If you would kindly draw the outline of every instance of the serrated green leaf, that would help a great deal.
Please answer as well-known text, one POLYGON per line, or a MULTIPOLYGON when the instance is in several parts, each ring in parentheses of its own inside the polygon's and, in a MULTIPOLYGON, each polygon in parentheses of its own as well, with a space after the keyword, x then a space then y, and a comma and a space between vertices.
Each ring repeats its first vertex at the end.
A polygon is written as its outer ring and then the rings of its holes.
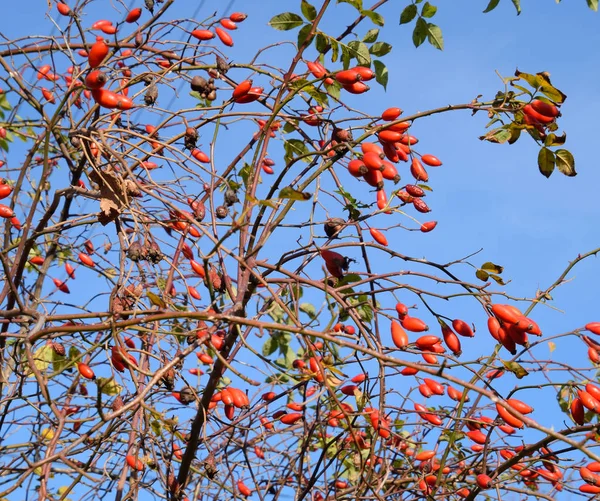
POLYGON ((96 377, 96 383, 100 389, 101 393, 110 396, 115 396, 121 393, 124 388, 120 385, 116 383, 116 382, 112 377, 108 378, 96 377))
POLYGON ((549 178, 553 172, 555 167, 555 155, 552 151, 545 147, 540 149, 538 156, 538 167, 541 173, 547 178, 549 178))
POLYGON ((297 43, 298 47, 304 46, 308 46, 311 44, 306 42, 312 29, 312 25, 310 24, 306 24, 299 30, 298 34, 297 43))
POLYGON ((575 161, 573 155, 568 150, 564 149, 560 149, 555 151, 556 159, 556 166, 560 172, 569 177, 573 177, 577 175, 575 168, 575 161))
POLYGON ((357 40, 355 40, 348 43, 348 49, 349 47, 351 57, 356 59, 359 65, 369 67, 371 63, 371 57, 369 51, 369 49, 366 44, 357 40))
POLYGON ((502 266, 495 264, 492 262, 487 262, 481 265, 481 269, 488 271, 492 273, 501 274, 505 270, 502 266))
POLYGON ((410 22, 415 18, 418 12, 418 7, 414 4, 408 4, 403 10, 400 17, 400 21, 399 23, 400 25, 409 23, 410 22))
POLYGON ((384 42, 376 42, 371 46, 369 50, 372 55, 379 57, 381 57, 389 53, 392 49, 392 45, 388 43, 384 42))
POLYGON ((312 196, 312 194, 307 192, 303 192, 296 190, 290 186, 287 186, 280 190, 278 197, 284 199, 290 199, 300 201, 305 201, 309 200, 312 196))
POLYGON ((433 5, 432 5, 428 2, 426 2, 423 6, 421 10, 421 16, 425 18, 429 18, 433 17, 436 13, 437 11, 437 7, 433 5))
POLYGON ((384 63, 378 60, 373 61, 376 77, 376 81, 386 89, 389 77, 387 68, 384 63))
POLYGON ((479 269, 478 269, 475 274, 476 274, 476 277, 484 282, 488 280, 489 276, 489 275, 486 271, 479 269))
POLYGON ((312 22, 316 17, 317 16, 317 12, 315 7, 305 0, 301 0, 301 9, 302 13, 307 20, 312 22))
POLYGON ((365 10, 361 12, 362 15, 370 19, 373 23, 374 24, 378 26, 384 26, 385 21, 383 17, 383 16, 376 12, 371 10, 365 10))
POLYGON ((282 31, 287 31, 295 28, 303 24, 304 22, 300 16, 294 13, 286 12, 275 16, 270 20, 268 24, 275 29, 282 31))
POLYGON ((428 33, 427 38, 428 36, 428 42, 434 47, 440 50, 443 50, 444 44, 442 33, 440 27, 432 23, 428 23, 427 27, 428 33))
POLYGON ((377 39, 379 34, 379 29, 375 28, 368 31, 363 38, 363 42, 368 43, 372 43, 376 42, 377 39))
POLYGON ((498 5, 500 1, 501 0, 490 0, 486 8, 483 12, 483 13, 487 13, 495 9, 498 5))

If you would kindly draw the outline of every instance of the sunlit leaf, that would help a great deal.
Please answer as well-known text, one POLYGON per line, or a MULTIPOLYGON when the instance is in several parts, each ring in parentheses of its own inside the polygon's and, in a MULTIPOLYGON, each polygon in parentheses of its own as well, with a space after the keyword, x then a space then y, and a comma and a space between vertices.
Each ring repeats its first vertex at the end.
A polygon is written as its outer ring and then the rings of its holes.
POLYGON ((375 70, 376 77, 376 81, 386 89, 387 87, 389 77, 387 68, 385 64, 378 60, 374 60, 373 63, 375 70))
POLYGON ((421 10, 421 16, 425 18, 429 18, 433 17, 436 13, 437 11, 437 7, 433 5, 426 1, 421 10))
POLYGON ((489 275, 486 271, 479 269, 475 272, 477 278, 483 281, 487 281, 489 277, 489 275))
POLYGON ((555 151, 556 157, 556 166, 560 172, 567 176, 572 177, 576 176, 578 174, 575 170, 575 161, 573 155, 568 150, 564 149, 560 149, 555 151))
POLYGON ((300 16, 294 13, 286 12, 275 16, 270 20, 268 24, 272 27, 278 30, 285 31, 290 30, 299 26, 303 24, 304 22, 300 16))
POLYGON ((287 186, 280 190, 278 196, 279 198, 296 200, 301 201, 305 201, 309 200, 312 196, 312 194, 307 192, 303 192, 296 190, 290 186, 287 186))
POLYGON ((162 309, 166 307, 166 303, 157 295, 150 291, 147 291, 146 295, 152 304, 162 309))
POLYGON ((485 262, 485 263, 481 265, 481 269, 485 270, 492 273, 498 274, 502 274, 502 273, 504 269, 502 266, 495 264, 491 262, 485 262))
POLYGON ((495 9, 498 5, 500 1, 501 0, 490 0, 486 8, 483 12, 483 13, 487 13, 495 9))
POLYGON ((538 166, 541 173, 547 178, 549 178, 553 172, 555 167, 555 153, 545 147, 540 149, 538 156, 538 166))
POLYGON ((518 363, 514 361, 501 361, 506 369, 514 374, 518 379, 522 379, 524 377, 528 375, 528 371, 524 368, 518 363))
POLYGON ((440 50, 443 50, 444 46, 443 36, 441 30, 437 25, 428 22, 427 29, 427 35, 429 43, 434 47, 440 50))
POLYGON ((305 0, 301 0, 301 9, 302 13, 307 20, 312 22, 316 17, 317 16, 317 12, 315 7, 305 0))
POLYGON ((363 42, 368 43, 372 43, 376 42, 377 39, 379 34, 379 29, 375 28, 368 31, 363 38, 363 42))
POLYGON ((408 23, 412 21, 416 16, 418 12, 418 9, 416 5, 411 3, 411 4, 407 5, 403 10, 400 17, 400 25, 408 23))
POLYGON ((364 10, 360 13, 364 16, 370 19, 375 25, 380 26, 384 26, 385 21, 382 15, 377 12, 370 10, 364 10))
POLYGON ((415 47, 419 47, 427 39, 428 33, 428 24, 423 18, 419 18, 416 23, 414 28, 412 37, 413 43, 415 47))
POLYGON ((379 57, 381 57, 387 54, 392 50, 392 46, 388 43, 384 42, 376 42, 371 46, 369 50, 372 55, 379 57))
POLYGON ((112 377, 108 378, 96 377, 96 383, 103 394, 110 396, 115 396, 121 393, 124 388, 120 385, 116 383, 116 382, 112 377))

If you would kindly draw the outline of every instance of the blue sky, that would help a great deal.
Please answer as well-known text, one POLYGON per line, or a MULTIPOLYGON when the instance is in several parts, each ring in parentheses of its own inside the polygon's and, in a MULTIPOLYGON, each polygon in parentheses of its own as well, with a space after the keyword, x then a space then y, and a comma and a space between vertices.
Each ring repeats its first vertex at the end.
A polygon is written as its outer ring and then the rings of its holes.
MULTIPOLYGON (((399 2, 390 2, 381 12, 387 20, 379 39, 391 42, 395 48, 384 60, 391 74, 387 93, 374 83, 370 92, 360 97, 350 97, 347 101, 376 116, 388 106, 398 106, 411 113, 450 104, 469 102, 479 94, 489 99, 503 86, 495 71, 506 77, 513 74, 516 68, 526 72, 550 71, 553 83, 568 95, 559 123, 568 136, 566 147, 575 155, 578 177, 566 178, 557 171, 547 180, 537 171, 537 147, 531 138, 523 136, 516 145, 495 145, 479 141, 488 118, 466 112, 447 113, 417 121, 413 133, 421 139, 419 152, 436 154, 445 164, 430 171, 432 192, 426 199, 433 211, 426 219, 438 219, 438 228, 431 234, 389 232, 390 246, 401 253, 440 262, 451 261, 483 248, 473 263, 492 261, 505 267, 504 276, 512 281, 504 290, 516 297, 532 297, 537 289, 549 286, 575 256, 599 246, 597 226, 600 213, 597 194, 600 178, 597 162, 597 122, 600 111, 598 95, 600 28, 598 15, 590 11, 583 0, 555 4, 550 0, 523 3, 523 13, 517 17, 510 0, 503 0, 494 13, 482 14, 487 1, 461 0, 439 3, 437 16, 432 20, 442 28, 446 47, 442 53, 425 44, 416 50, 411 43, 412 26, 398 26, 399 2)), ((575 279, 554 291, 552 304, 566 314, 539 306, 533 315, 547 335, 559 334, 600 318, 597 308, 598 259, 591 258, 578 265, 571 277, 575 279)), ((266 26, 272 15, 288 10, 299 11, 299 1, 232 1, 230 11, 247 10, 249 17, 235 34, 236 45, 227 55, 237 62, 247 62, 258 48, 286 37, 295 40, 296 31, 282 34, 266 26)), ((26 9, 15 8, 4 12, 1 30, 7 38, 50 32, 45 0, 28 0, 26 9)), ((477 344, 464 340, 465 356, 476 356, 488 339, 483 312, 459 300, 457 315, 471 315, 481 332, 477 344)), ((199 6, 198 21, 229 3, 179 1, 173 9, 173 17, 190 18, 199 6)), ((546 349, 535 352, 547 357, 556 356, 587 367, 586 349, 569 339, 560 343, 555 356, 546 349)), ((327 16, 321 29, 335 35, 356 16, 349 5, 336 6, 336 17, 327 16)), ((110 2, 95 2, 85 26, 100 17, 116 18, 107 7, 110 2)), ((268 53, 273 65, 286 65, 292 50, 285 47, 268 53)), ((535 416, 548 425, 560 426, 564 416, 535 416)), ((382 271, 399 264, 385 259, 375 265, 382 271)), ((378 216, 373 225, 382 227, 391 224, 387 216, 378 216)), ((473 272, 465 267, 460 276, 476 282, 473 272)), ((85 289, 85 283, 78 283, 72 290, 85 289)), ((51 13, 63 27, 66 20, 51 13)), ((558 412, 552 400, 546 408, 558 412)), ((356 31, 361 37, 367 29, 363 26, 356 31)), ((507 388, 517 382, 513 377, 507 384, 507 388)), ((404 181, 411 179, 405 169, 404 181)))

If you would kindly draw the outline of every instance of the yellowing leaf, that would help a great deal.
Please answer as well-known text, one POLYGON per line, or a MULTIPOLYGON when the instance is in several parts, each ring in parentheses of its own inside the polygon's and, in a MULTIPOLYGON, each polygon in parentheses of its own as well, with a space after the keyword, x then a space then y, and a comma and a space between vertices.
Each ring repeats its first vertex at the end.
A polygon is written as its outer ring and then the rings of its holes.
POLYGON ((550 352, 551 354, 556 348, 556 344, 553 342, 548 342, 548 344, 550 352))
POLYGON ((512 361, 502 361, 502 362, 506 369, 513 373, 519 379, 521 379, 527 375, 528 375, 528 371, 522 367, 519 363, 512 361))
POLYGON ((305 201, 309 200, 312 196, 312 194, 307 192, 303 192, 296 190, 290 186, 287 186, 280 190, 278 197, 284 199, 289 199, 301 201, 305 201))
POLYGON ((485 270, 492 273, 498 274, 502 274, 503 270, 504 270, 502 266, 495 264, 491 262, 487 262, 481 265, 481 269, 485 270))
POLYGON ((41 433, 41 437, 43 441, 47 442, 51 441, 54 437, 55 434, 53 429, 48 428, 44 428, 41 433))
MULTIPOLYGON (((34 363, 35 367, 42 373, 45 373, 53 359, 53 355, 54 351, 50 345, 43 345, 36 350, 33 355, 34 363)), ((28 372, 28 376, 33 377, 33 371, 29 370, 28 372)))
POLYGON ((115 382, 113 378, 101 378, 96 378, 96 382, 100 390, 103 394, 111 396, 115 396, 121 393, 123 387, 115 382))
POLYGON ((165 308, 166 306, 165 302, 157 295, 149 291, 147 291, 147 296, 153 305, 157 306, 160 308, 165 308))

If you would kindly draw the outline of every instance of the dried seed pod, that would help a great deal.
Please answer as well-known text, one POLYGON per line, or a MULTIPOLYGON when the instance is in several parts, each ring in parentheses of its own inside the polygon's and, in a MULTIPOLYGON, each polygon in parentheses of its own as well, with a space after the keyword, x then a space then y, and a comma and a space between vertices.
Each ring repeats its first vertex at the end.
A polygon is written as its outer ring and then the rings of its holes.
POLYGON ((158 97, 158 88, 153 84, 148 87, 148 88, 144 96, 144 100, 145 104, 149 106, 154 105, 158 97))
POLYGON ((66 352, 64 345, 58 342, 52 342, 52 348, 57 355, 61 356, 65 356, 66 352))
MULTIPOLYGON (((175 376, 175 372, 173 368, 171 368, 162 376, 161 381, 161 382, 167 390, 171 391, 174 387, 175 376)), ((183 389, 181 393, 180 391, 180 400, 183 392, 183 389)), ((192 394, 192 398, 193 400, 193 396, 192 394)))
POLYGON ((215 90, 213 90, 205 96, 208 101, 213 101, 216 99, 217 95, 215 90))
POLYGON ((148 246, 146 250, 146 259, 152 263, 156 264, 160 262, 164 257, 160 249, 160 248, 156 242, 151 242, 148 246))
POLYGON ((141 32, 138 32, 135 37, 134 42, 135 46, 138 47, 142 45, 143 43, 143 36, 141 32))
POLYGON ((113 401, 111 405, 112 410, 115 412, 121 409, 124 405, 124 403, 121 397, 122 396, 117 396, 113 401))
POLYGON ((218 219, 225 219, 228 215, 228 211, 227 207, 223 206, 217 206, 215 210, 215 214, 218 219))
POLYGON ((179 395, 179 399, 182 403, 186 405, 194 401, 195 397, 193 392, 189 387, 185 387, 180 390, 179 395))
POLYGON ((205 217, 206 213, 206 209, 204 203, 200 200, 198 200, 193 202, 191 207, 194 214, 196 220, 200 222, 202 222, 205 217))
POLYGON ((138 262, 146 259, 146 255, 143 248, 141 243, 138 241, 134 241, 130 246, 127 251, 127 257, 134 262, 138 262))
POLYGON ((224 205, 228 207, 239 201, 239 200, 236 193, 233 189, 229 188, 225 191, 224 198, 224 205))
POLYGON ((339 218, 331 218, 326 221, 324 225, 324 230, 326 234, 329 238, 337 238, 340 231, 344 228, 346 223, 343 219, 339 218))
POLYGON ((335 128, 332 133, 332 140, 334 140, 338 142, 343 142, 352 141, 353 137, 351 131, 345 129, 341 129, 335 128))
POLYGON ((198 75, 193 77, 191 83, 190 83, 192 91, 200 92, 200 93, 204 92, 209 89, 208 88, 208 82, 201 76, 198 75))
POLYGON ((216 58, 216 67, 219 72, 223 75, 225 75, 228 71, 230 67, 229 65, 224 59, 217 55, 216 58))
POLYGON ((195 148, 198 138, 198 134, 195 128, 191 127, 187 127, 185 133, 184 140, 184 144, 185 148, 191 150, 195 148))

